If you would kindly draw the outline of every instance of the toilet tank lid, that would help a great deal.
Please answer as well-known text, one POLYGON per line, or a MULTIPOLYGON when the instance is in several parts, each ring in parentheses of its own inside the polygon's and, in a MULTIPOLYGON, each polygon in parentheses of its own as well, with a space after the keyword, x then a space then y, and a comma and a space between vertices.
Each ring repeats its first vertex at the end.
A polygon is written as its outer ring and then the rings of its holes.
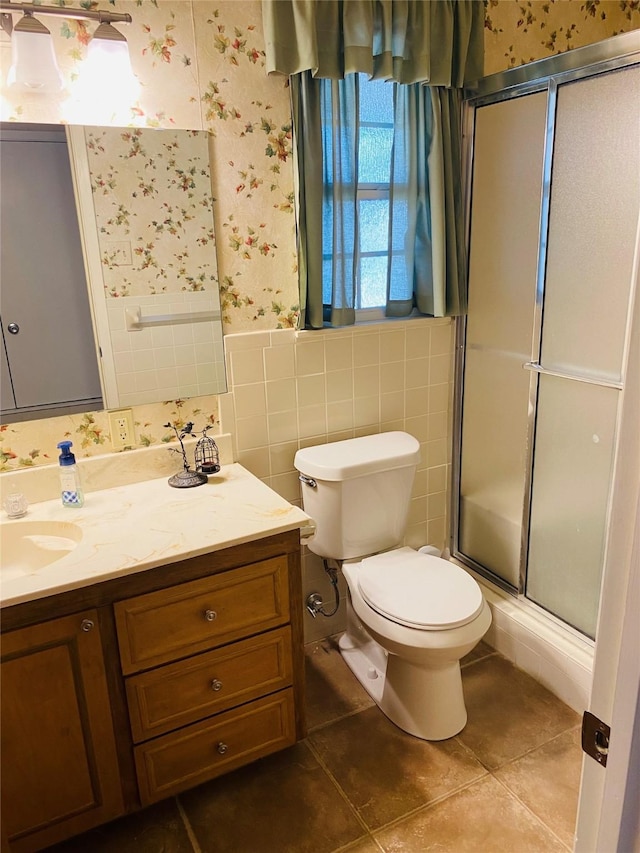
POLYGON ((420 458, 420 444, 411 434, 400 431, 393 431, 299 449, 294 457, 294 466, 299 472, 320 480, 340 481, 387 470, 418 465, 420 458))

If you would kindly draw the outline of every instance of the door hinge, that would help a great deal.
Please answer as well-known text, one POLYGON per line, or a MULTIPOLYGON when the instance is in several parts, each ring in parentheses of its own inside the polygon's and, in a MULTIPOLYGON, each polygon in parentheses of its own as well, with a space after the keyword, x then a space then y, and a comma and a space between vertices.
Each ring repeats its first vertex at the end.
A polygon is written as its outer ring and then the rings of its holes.
POLYGON ((582 750, 588 755, 593 758, 604 767, 606 767, 609 748, 610 736, 610 727, 591 713, 587 711, 583 715, 581 744, 582 742, 582 750))

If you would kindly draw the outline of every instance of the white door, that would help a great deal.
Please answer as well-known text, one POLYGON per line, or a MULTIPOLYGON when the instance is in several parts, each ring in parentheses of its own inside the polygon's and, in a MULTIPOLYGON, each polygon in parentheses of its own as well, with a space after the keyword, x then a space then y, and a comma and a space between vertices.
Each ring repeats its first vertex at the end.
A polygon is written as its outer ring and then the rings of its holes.
POLYGON ((635 304, 631 314, 629 355, 615 465, 608 545, 605 561, 594 664, 594 675, 590 711, 611 728, 610 746, 606 768, 587 755, 584 759, 575 848, 578 853, 638 853, 640 849, 640 298, 638 282, 640 278, 640 225, 639 221, 635 257, 635 304))

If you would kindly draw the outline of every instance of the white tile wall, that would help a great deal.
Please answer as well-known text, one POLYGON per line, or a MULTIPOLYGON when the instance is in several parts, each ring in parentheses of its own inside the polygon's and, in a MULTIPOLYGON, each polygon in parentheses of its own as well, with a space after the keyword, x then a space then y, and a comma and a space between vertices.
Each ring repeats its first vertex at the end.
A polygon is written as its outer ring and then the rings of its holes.
MULTIPOLYGON (((290 502, 300 504, 299 483, 292 463, 297 448, 395 429, 406 430, 421 442, 421 460, 415 480, 405 543, 417 548, 429 542, 443 549, 448 525, 453 347, 453 326, 450 320, 419 319, 315 332, 278 331, 235 334, 224 336, 230 392, 220 397, 221 430, 233 434, 235 458, 290 502)), ((319 558, 303 548, 303 593, 321 592, 328 608, 333 608, 333 593, 319 558)), ((307 641, 345 629, 344 591, 339 613, 330 619, 305 615, 307 641)))
POLYGON ((160 397, 167 399, 217 394, 224 374, 222 329, 219 322, 203 322, 196 324, 176 324, 131 331, 126 330, 125 311, 127 307, 139 306, 143 317, 151 315, 210 311, 218 309, 218 295, 205 291, 180 294, 160 294, 153 296, 123 297, 109 301, 108 309, 118 393, 122 406, 156 401, 160 397))

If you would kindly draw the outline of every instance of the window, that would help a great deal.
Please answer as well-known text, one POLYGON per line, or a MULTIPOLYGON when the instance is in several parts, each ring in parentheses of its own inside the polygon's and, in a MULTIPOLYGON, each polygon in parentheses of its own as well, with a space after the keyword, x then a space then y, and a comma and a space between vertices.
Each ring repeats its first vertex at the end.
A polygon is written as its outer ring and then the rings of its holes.
POLYGON ((390 247, 390 233, 406 232, 406 192, 398 183, 397 165, 393 161, 394 135, 394 84, 382 81, 370 81, 365 74, 358 74, 355 101, 356 122, 351 118, 355 148, 355 163, 349 163, 349 142, 344 128, 337 132, 334 123, 335 104, 330 96, 331 81, 323 81, 326 88, 322 101, 322 116, 325 172, 323 188, 323 302, 331 303, 331 277, 333 264, 352 266, 355 288, 355 306, 357 310, 383 308, 387 301, 387 272, 402 262, 403 248, 396 239, 390 247), (350 204, 341 212, 344 219, 356 218, 354 222, 346 222, 341 226, 335 216, 335 200, 344 198, 346 194, 350 204), (355 184, 355 198, 351 198, 346 187, 354 172, 358 175, 355 184), (344 231, 353 230, 353 240, 346 239, 344 231), (390 217, 395 220, 392 232, 390 217), (336 186, 343 179, 345 186, 336 186), (403 228, 399 219, 405 219, 403 228), (392 179, 395 186, 391 194, 392 179), (336 235, 336 228, 343 230, 336 235))
POLYGON ((350 74, 340 79, 319 79, 306 72, 291 77, 296 145, 300 178, 299 243, 301 300, 306 328, 352 325, 366 311, 381 317, 403 318, 415 312, 436 317, 458 313, 463 302, 458 272, 464 265, 460 210, 458 122, 459 94, 422 85, 368 80, 364 74, 350 74))

